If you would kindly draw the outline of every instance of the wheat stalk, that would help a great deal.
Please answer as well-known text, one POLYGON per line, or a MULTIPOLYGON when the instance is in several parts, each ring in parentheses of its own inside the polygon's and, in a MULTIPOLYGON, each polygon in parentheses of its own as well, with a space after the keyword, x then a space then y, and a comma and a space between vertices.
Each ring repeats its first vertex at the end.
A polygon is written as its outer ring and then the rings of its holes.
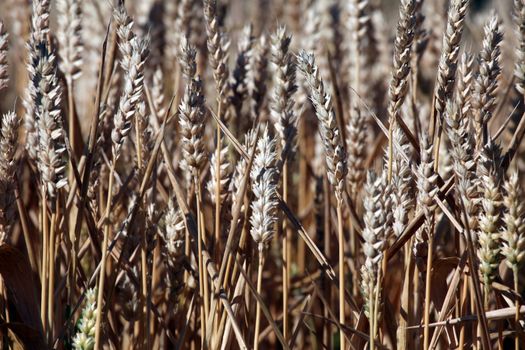
POLYGON ((375 349, 375 340, 377 328, 377 318, 381 316, 378 310, 381 302, 380 281, 379 283, 381 266, 388 236, 386 228, 389 222, 388 205, 384 200, 388 200, 384 192, 388 192, 385 174, 378 176, 374 171, 368 171, 365 187, 365 195, 363 200, 364 212, 364 228, 362 234, 364 241, 363 250, 365 257, 365 262, 361 269, 361 290, 364 301, 364 311, 370 323, 370 348, 375 349))
POLYGON ((428 349, 430 316, 431 274, 433 260, 434 242, 434 233, 432 208, 434 207, 434 198, 438 191, 437 180, 438 176, 434 171, 434 159, 432 159, 433 149, 433 144, 430 143, 428 135, 424 133, 420 139, 420 145, 421 153, 420 157, 421 161, 416 170, 417 182, 416 186, 418 190, 417 199, 418 208, 422 208, 425 218, 424 226, 416 233, 414 245, 414 249, 415 261, 422 273, 426 271, 425 288, 424 325, 425 323, 423 345, 424 349, 428 349))
MULTIPOLYGON (((277 175, 275 167, 276 157, 276 153, 275 148, 276 140, 268 135, 268 127, 263 130, 263 134, 257 143, 257 150, 250 176, 252 183, 252 190, 255 198, 251 205, 252 215, 250 218, 251 228, 250 233, 257 247, 259 258, 257 280, 257 292, 260 294, 262 290, 262 272, 264 261, 264 253, 276 230, 277 215, 276 210, 278 204, 277 197, 277 175)), ((260 310, 260 306, 257 302, 254 335, 254 344, 253 348, 257 350, 259 346, 260 310)))
POLYGON ((126 72, 124 90, 119 102, 119 107, 116 113, 114 121, 114 127, 111 133, 112 145, 111 143, 112 157, 110 168, 107 201, 105 215, 105 222, 104 236, 102 246, 101 266, 98 285, 97 310, 95 340, 95 349, 100 346, 101 331, 102 309, 105 279, 106 274, 105 269, 107 261, 107 251, 110 229, 110 219, 115 167, 117 161, 121 154, 121 148, 131 129, 131 122, 138 108, 138 102, 142 96, 144 80, 143 72, 144 66, 148 52, 148 40, 133 37, 130 44, 131 48, 131 56, 122 57, 121 65, 126 72))
MULTIPOLYGON (((348 170, 346 162, 346 156, 343 144, 331 102, 331 97, 326 91, 313 55, 305 52, 301 51, 298 57, 298 66, 304 75, 309 88, 312 102, 315 108, 317 118, 319 121, 319 128, 326 158, 326 168, 328 179, 335 191, 335 195, 337 202, 338 234, 339 276, 339 322, 344 325, 345 321, 344 280, 345 282, 344 263, 344 242, 342 210, 345 179, 348 170)), ((342 330, 340 333, 341 343, 341 347, 345 349, 345 336, 342 330)))

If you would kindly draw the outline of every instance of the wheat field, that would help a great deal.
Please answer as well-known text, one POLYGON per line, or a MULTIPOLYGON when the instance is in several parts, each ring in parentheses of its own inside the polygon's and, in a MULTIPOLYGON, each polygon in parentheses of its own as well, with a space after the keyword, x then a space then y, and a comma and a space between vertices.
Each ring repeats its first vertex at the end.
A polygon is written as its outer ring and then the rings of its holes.
POLYGON ((525 0, 13 0, 0 1, 0 344, 2 349, 479 349, 525 349, 525 141, 525 0))

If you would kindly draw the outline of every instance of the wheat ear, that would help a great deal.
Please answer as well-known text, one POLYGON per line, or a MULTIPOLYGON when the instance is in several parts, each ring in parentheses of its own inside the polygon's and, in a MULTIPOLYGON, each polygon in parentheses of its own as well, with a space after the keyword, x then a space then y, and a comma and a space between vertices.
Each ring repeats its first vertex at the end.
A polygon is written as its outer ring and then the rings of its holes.
POLYGON ((28 84, 25 90, 23 102, 24 110, 24 126, 26 134, 26 149, 30 158, 36 161, 38 148, 38 138, 35 111, 35 101, 38 97, 37 88, 37 82, 39 78, 35 79, 36 72, 35 68, 38 62, 39 51, 37 47, 42 43, 48 42, 49 24, 49 18, 50 4, 49 0, 37 0, 32 2, 31 30, 29 40, 27 45, 28 55, 27 65, 28 71, 28 84))
POLYGON ((2 194, 0 197, 0 242, 4 242, 9 238, 15 218, 15 194, 17 166, 15 160, 15 154, 18 143, 18 129, 20 122, 18 116, 13 112, 9 112, 3 115, 1 122, 0 153, 0 191, 2 194))
POLYGON ((393 150, 393 129, 399 118, 399 112, 408 91, 408 76, 410 72, 412 47, 414 37, 416 6, 416 0, 402 0, 400 6, 400 14, 394 46, 394 58, 393 63, 392 76, 389 87, 389 101, 388 105, 389 123, 389 149, 388 178, 391 182, 392 174, 393 150))
MULTIPOLYGON (((219 98, 224 99, 228 94, 228 85, 229 71, 227 63, 227 45, 225 45, 224 34, 220 29, 217 14, 217 0, 204 0, 204 15, 206 23, 207 43, 209 61, 211 65, 216 84, 216 88, 219 98)), ((228 109, 224 105, 222 111, 228 109)))
POLYGON ((95 289, 88 289, 85 294, 86 303, 82 311, 81 316, 78 322, 78 330, 73 339, 73 348, 76 350, 90 350, 94 349, 95 343, 95 322, 97 310, 96 301, 96 296, 97 294, 95 289))
POLYGON ((244 27, 241 38, 239 40, 236 62, 229 85, 230 85, 229 90, 230 93, 229 98, 235 111, 234 117, 236 122, 240 121, 241 112, 244 100, 248 95, 248 75, 247 75, 253 53, 253 48, 255 41, 252 24, 244 27))
POLYGON ((503 174, 501 174, 501 150, 499 146, 490 140, 481 153, 481 161, 478 166, 478 172, 480 176, 480 186, 479 191, 482 195, 481 200, 481 212, 479 218, 478 243, 479 244, 477 253, 480 265, 479 269, 484 286, 484 307, 488 309, 489 295, 491 284, 495 277, 496 272, 499 265, 499 246, 501 218, 501 208, 502 204, 501 191, 501 185, 503 174))
POLYGON ((167 273, 168 275, 167 284, 169 288, 169 293, 170 299, 174 299, 175 305, 184 287, 183 277, 184 273, 183 262, 185 257, 184 253, 185 245, 185 229, 183 215, 181 211, 175 207, 174 201, 170 201, 164 217, 164 229, 159 232, 164 242, 161 250, 162 254, 165 258, 165 262, 168 270, 167 273))
MULTIPOLYGON (((519 292, 519 270, 525 260, 525 205, 522 200, 524 192, 520 184, 518 172, 513 172, 504 184, 505 193, 503 199, 505 210, 503 217, 504 226, 501 235, 502 243, 501 252, 505 259, 505 263, 513 272, 514 291, 519 292)), ((520 307, 519 299, 516 299, 516 305, 515 321, 519 322, 521 316, 519 311, 520 307)), ((515 338, 515 345, 519 344, 518 334, 515 338)))
MULTIPOLYGON (((268 73, 268 54, 270 47, 267 42, 268 40, 266 35, 262 35, 254 48, 248 64, 246 75, 247 75, 247 87, 250 98, 250 121, 254 121, 258 116, 266 95, 266 81, 268 73)), ((251 127, 252 125, 247 126, 251 127)))
POLYGON ((484 28, 484 37, 481 51, 479 55, 479 73, 475 81, 475 121, 474 125, 477 150, 481 150, 488 140, 488 121, 492 118, 496 105, 496 91, 498 87, 498 79, 501 72, 500 61, 501 51, 500 46, 503 36, 498 16, 494 12, 488 20, 484 28))
POLYGON ((518 41, 518 45, 516 49, 516 61, 514 71, 514 75, 516 79, 515 85, 517 90, 522 96, 522 101, 525 94, 525 1, 521 0, 514 0, 514 17, 516 24, 516 34, 518 41))
POLYGON ((8 35, 4 27, 4 23, 0 20, 0 92, 8 86, 9 78, 8 73, 9 70, 7 57, 8 51, 8 35))
POLYGON ((81 36, 82 34, 82 17, 81 2, 78 0, 59 0, 56 5, 57 7, 57 18, 58 24, 57 37, 60 44, 59 50, 59 54, 61 58, 60 66, 62 70, 66 75, 67 79, 74 79, 78 78, 81 72, 82 64, 82 57, 83 45, 81 36))
POLYGON ((450 4, 448 18, 443 40, 441 55, 439 62, 435 94, 435 109, 438 116, 442 114, 446 106, 446 99, 450 97, 453 90, 456 73, 457 65, 460 49, 460 44, 462 36, 465 16, 468 8, 469 0, 453 0, 450 4))

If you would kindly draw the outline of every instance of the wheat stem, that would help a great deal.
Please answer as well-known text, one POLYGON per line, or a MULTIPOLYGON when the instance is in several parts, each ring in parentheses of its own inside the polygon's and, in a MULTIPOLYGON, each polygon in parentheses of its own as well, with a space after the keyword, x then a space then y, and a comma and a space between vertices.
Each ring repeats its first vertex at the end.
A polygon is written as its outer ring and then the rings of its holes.
MULTIPOLYGON (((341 325, 345 325, 345 261, 344 250, 345 242, 343 228, 343 223, 342 202, 338 200, 337 209, 337 220, 338 224, 337 228, 338 232, 338 253, 339 275, 339 322, 341 325)), ((341 349, 346 349, 346 340, 345 335, 342 328, 340 334, 340 339, 341 349)))
MULTIPOLYGON (((260 296, 262 289, 262 278, 264 262, 264 246, 260 243, 258 249, 258 254, 259 258, 258 258, 257 281, 257 292, 260 296)), ((261 308, 258 300, 257 299, 256 308, 255 324, 254 333, 254 341, 253 350, 259 350, 259 340, 261 308)))
POLYGON ((434 243, 434 234, 430 233, 428 239, 428 252, 426 266, 425 294, 424 317, 424 341, 423 339, 424 350, 428 350, 429 345, 430 327, 429 329, 430 319, 430 302, 432 282, 431 274, 432 270, 434 243))
POLYGON ((47 288, 48 280, 48 264, 49 236, 48 223, 47 200, 47 191, 43 185, 42 190, 42 211, 41 215, 42 225, 42 234, 43 238, 42 243, 43 246, 42 251, 42 263, 41 267, 42 271, 41 276, 41 317, 43 328, 44 334, 47 334, 48 325, 47 312, 47 304, 48 300, 47 298, 48 286, 47 288))
MULTIPOLYGON (((216 159, 215 168, 216 179, 215 184, 215 238, 216 258, 220 257, 219 256, 221 228, 220 222, 221 224, 221 179, 222 181, 221 172, 221 153, 222 147, 221 132, 218 124, 216 127, 216 139, 215 161, 216 159)), ((221 112, 220 110, 221 106, 221 102, 219 99, 218 104, 218 116, 220 119, 221 112)))
MULTIPOLYGON (((288 228, 286 219, 283 219, 283 244, 282 248, 283 264, 283 282, 283 336, 286 341, 289 337, 289 317, 288 313, 289 293, 290 274, 291 244, 291 233, 288 228)), ((285 162, 282 170, 283 192, 283 200, 288 204, 288 162, 285 162)))
POLYGON ((195 178, 196 194, 197 211, 198 245, 198 254, 199 292, 201 300, 200 303, 200 308, 201 312, 200 319, 202 332, 201 341, 201 346, 204 347, 205 341, 204 334, 206 334, 205 329, 205 325, 207 317, 206 304, 205 290, 204 288, 205 284, 204 279, 206 278, 204 274, 203 259, 202 255, 203 247, 203 236, 201 220, 200 221, 201 213, 200 190, 200 185, 198 182, 198 174, 195 178))
POLYGON ((102 316, 103 306, 102 308, 104 294, 106 270, 107 252, 111 225, 110 218, 112 203, 115 168, 115 156, 114 154, 110 168, 108 189, 104 219, 104 232, 101 250, 102 253, 100 265, 99 278, 97 289, 97 306, 95 326, 95 338, 94 349, 97 350, 101 348, 102 316))

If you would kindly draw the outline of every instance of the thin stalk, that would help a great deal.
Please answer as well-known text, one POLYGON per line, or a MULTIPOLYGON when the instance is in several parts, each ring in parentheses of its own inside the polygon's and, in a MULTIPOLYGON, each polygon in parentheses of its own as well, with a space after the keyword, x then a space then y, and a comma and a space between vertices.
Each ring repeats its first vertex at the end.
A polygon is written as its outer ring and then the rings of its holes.
POLYGON ((408 325, 413 324, 413 299, 411 296, 413 292, 413 278, 415 265, 413 260, 412 247, 414 239, 413 236, 405 247, 403 254, 404 254, 404 267, 405 274, 403 278, 403 287, 401 297, 401 303, 400 305, 401 309, 405 311, 405 318, 401 314, 399 321, 397 335, 397 348, 400 349, 410 348, 411 344, 410 338, 406 329, 408 325))
POLYGON ((203 238, 203 230, 200 219, 201 215, 200 190, 199 178, 198 173, 195 179, 196 190, 197 214, 198 240, 198 257, 199 279, 199 292, 202 299, 200 307, 201 311, 201 333, 202 331, 201 345, 204 346, 205 337, 204 336, 206 333, 205 329, 205 325, 207 317, 207 313, 205 303, 207 302, 206 299, 204 287, 204 283, 205 277, 204 273, 202 252, 203 238))
POLYGON ((431 279, 431 273, 433 258, 433 246, 434 236, 431 232, 429 235, 428 242, 427 265, 425 287, 425 295, 424 318, 424 350, 428 350, 429 342, 429 335, 430 313, 430 305, 431 279))
POLYGON ((140 327, 143 336, 142 347, 145 340, 146 349, 150 349, 149 322, 148 294, 147 271, 148 268, 147 263, 147 251, 146 232, 144 231, 141 238, 141 290, 142 320, 140 327))
POLYGON ((76 133, 78 126, 76 122, 74 107, 74 98, 73 94, 74 90, 72 77, 67 73, 66 79, 68 99, 68 117, 69 137, 70 143, 73 149, 73 153, 77 156, 79 151, 77 146, 76 133))
MULTIPOLYGON (((215 191, 215 246, 216 250, 215 258, 217 259, 219 255, 220 229, 221 229, 220 221, 221 205, 220 201, 221 189, 220 183, 221 181, 221 176, 220 172, 221 164, 221 133, 220 126, 217 124, 216 135, 217 140, 216 145, 216 155, 215 153, 216 161, 215 172, 216 176, 215 191)), ((221 99, 219 99, 218 104, 218 110, 217 115, 220 120, 221 116, 221 99)))
POLYGON ((371 284, 369 293, 372 304, 372 310, 370 310, 370 314, 372 318, 370 324, 370 350, 375 350, 375 338, 378 333, 379 321, 379 303, 380 289, 383 272, 383 268, 387 267, 385 262, 386 260, 384 256, 382 262, 383 267, 378 270, 378 275, 377 280, 375 286, 371 284), (374 287, 376 288, 374 292, 374 287))
POLYGON ((434 145, 434 171, 437 172, 439 167, 439 163, 440 151, 439 153, 442 137, 442 128, 441 123, 442 123, 439 119, 437 122, 439 125, 436 138, 434 145))
POLYGON ((101 334, 102 306, 104 290, 106 270, 107 250, 109 240, 110 228, 110 223, 111 203, 113 194, 113 190, 115 166, 115 155, 113 157, 110 169, 108 191, 104 219, 105 223, 102 247, 102 254, 99 275, 99 280, 97 294, 97 305, 95 329, 95 350, 101 349, 100 339, 101 341, 101 334))
MULTIPOLYGON (((210 306, 209 289, 210 291, 209 281, 207 277, 206 268, 203 263, 204 281, 204 302, 206 314, 206 320, 208 316, 210 311, 210 306)), ((206 234, 205 223, 204 212, 202 209, 202 190, 199 183, 198 201, 199 201, 200 214, 199 218, 202 232, 202 241, 204 245, 208 244, 206 243, 206 234)))
MULTIPOLYGON (((468 291, 468 281, 466 275, 464 278, 463 286, 461 294, 461 299, 460 304, 461 310, 461 314, 465 314, 466 312, 467 295, 468 291)), ((466 328, 464 324, 462 324, 460 328, 459 346, 459 350, 463 350, 464 346, 465 338, 465 334, 466 328)))
MULTIPOLYGON (((520 302, 519 298, 516 298, 515 303, 516 310, 515 313, 515 336, 514 334, 515 349, 519 349, 519 345, 520 319, 520 302)), ((517 296, 518 294, 519 296, 519 285, 518 268, 514 266, 513 270, 514 286, 514 290, 517 296)))
POLYGON ((369 285, 368 296, 369 294, 369 299, 371 300, 369 312, 371 319, 370 317, 369 324, 369 340, 370 350, 374 350, 375 348, 375 320, 374 322, 375 316, 374 318, 375 312, 375 298, 374 287, 373 285, 369 285))
POLYGON ((55 262, 56 228, 57 214, 52 212, 51 221, 51 225, 49 233, 49 241, 48 254, 49 258, 48 265, 49 276, 48 289, 48 315, 49 337, 48 341, 50 345, 53 340, 54 307, 55 301, 54 295, 55 275, 55 262))
POLYGON ((42 211, 41 215, 43 236, 42 261, 41 270, 42 268, 41 277, 41 317, 43 329, 44 334, 47 334, 47 290, 48 292, 47 286, 48 278, 47 280, 48 263, 47 265, 48 257, 48 230, 47 207, 47 194, 46 189, 42 186, 42 211))
MULTIPOLYGON (((337 208, 338 235, 338 243, 339 285, 339 323, 343 326, 345 323, 345 284, 344 261, 344 243, 343 222, 342 205, 342 201, 338 201, 337 208)), ((346 350, 346 341, 344 332, 341 327, 340 334, 340 339, 341 349, 346 350)))
MULTIPOLYGON (((330 207, 330 196, 331 190, 329 184, 326 173, 323 178, 323 187, 324 209, 323 218, 324 220, 323 225, 323 229, 325 233, 331 232, 330 207)), ((323 307, 323 315, 328 318, 330 315, 330 310, 333 304, 333 294, 331 288, 326 288, 326 292, 327 303, 328 307, 323 307)), ((323 333, 323 342, 330 350, 332 343, 332 329, 331 324, 327 324, 323 333)), ((325 254, 328 260, 332 256, 331 249, 331 234, 325 234, 323 243, 325 254)), ((324 274, 322 281, 324 287, 327 283, 327 279, 324 274)))
MULTIPOLYGON (((261 295, 262 287, 262 277, 264 261, 264 247, 260 246, 258 247, 259 254, 258 264, 257 281, 257 293, 261 295)), ((256 300, 256 315, 255 324, 254 337, 254 341, 253 350, 259 350, 259 344, 260 320, 260 316, 261 312, 260 305, 258 300, 256 300)))
POLYGON ((393 172, 392 166, 393 162, 393 133, 395 120, 395 116, 394 116, 391 121, 389 126, 388 135, 388 183, 391 183, 393 172))
POLYGON ((137 164, 139 169, 142 169, 143 165, 142 158, 142 138, 140 134, 140 128, 138 127, 140 123, 139 120, 140 117, 138 113, 135 113, 135 126, 136 124, 135 131, 135 138, 136 140, 135 145, 136 150, 137 164))
MULTIPOLYGON (((282 268, 283 278, 282 282, 283 286, 283 336, 285 340, 288 340, 289 327, 288 312, 289 289, 290 257, 290 251, 289 247, 291 242, 290 241, 291 237, 289 231, 287 227, 287 223, 286 219, 283 219, 283 235, 284 233, 282 250, 283 260, 283 266, 282 268)), ((287 185, 288 179, 288 162, 284 162, 282 171, 283 191, 283 200, 288 204, 288 189, 287 185)))
MULTIPOLYGON (((299 159, 299 172, 298 211, 302 212, 307 202, 309 190, 308 185, 309 185, 308 178, 308 164, 306 156, 301 156, 299 159)), ((306 123, 303 118, 299 118, 300 127, 298 127, 299 150, 299 154, 306 155, 306 147, 304 146, 308 144, 306 136, 306 123)), ((298 240, 297 255, 297 260, 298 270, 301 275, 305 272, 305 244, 304 240, 300 239, 298 240)))

